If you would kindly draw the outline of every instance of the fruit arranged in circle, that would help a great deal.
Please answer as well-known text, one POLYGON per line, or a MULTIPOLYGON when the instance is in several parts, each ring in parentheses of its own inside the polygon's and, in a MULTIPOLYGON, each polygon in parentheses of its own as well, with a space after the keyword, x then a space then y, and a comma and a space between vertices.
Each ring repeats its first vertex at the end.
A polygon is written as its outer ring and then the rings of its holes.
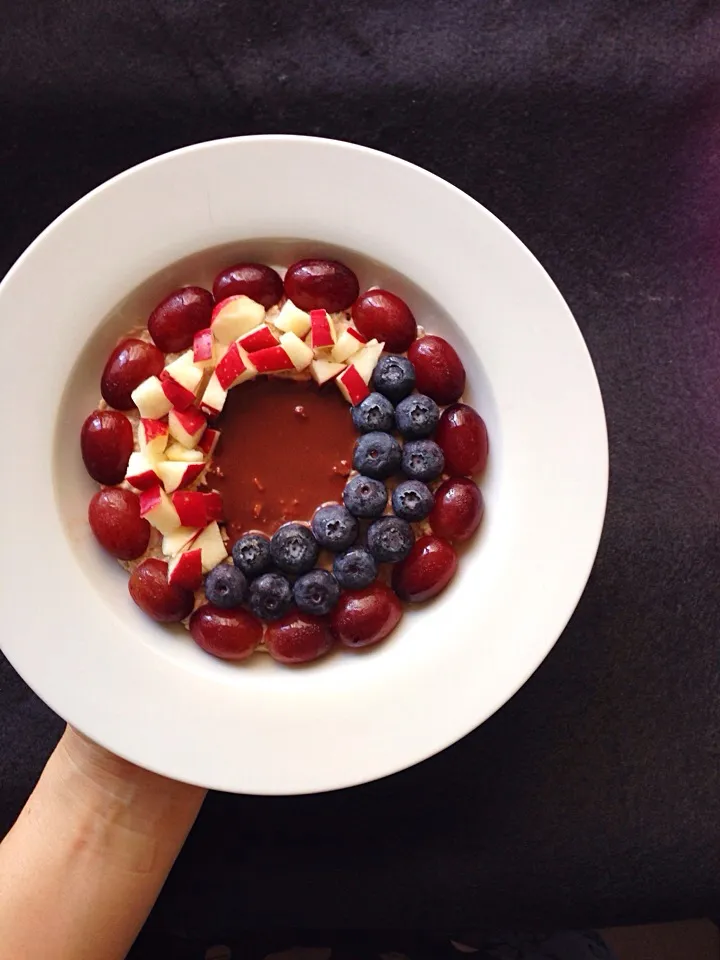
POLYGON ((88 512, 89 523, 93 533, 103 548, 113 556, 121 560, 127 561, 136 559, 144 554, 149 544, 151 529, 149 522, 141 516, 139 497, 134 493, 125 489, 114 487, 99 489, 90 502, 88 512))
POLYGON ((114 485, 123 482, 134 443, 133 428, 125 414, 112 410, 98 410, 88 416, 81 429, 81 453, 87 471, 92 478, 102 485, 114 485))
POLYGON ((460 477, 447 479, 435 492, 435 502, 429 517, 430 526, 437 536, 453 541, 466 541, 476 532, 482 519, 484 508, 482 495, 476 484, 468 478, 460 477))
POLYGON ((402 599, 411 602, 420 602, 434 597, 444 589, 455 574, 457 567, 457 555, 451 545, 443 539, 428 535, 418 539, 404 560, 393 570, 392 584, 396 594, 402 599))
POLYGON ((292 612, 282 619, 269 625, 265 635, 266 649, 273 659, 286 664, 300 664, 314 661, 326 654, 333 647, 334 639, 327 623, 322 619, 303 612, 292 612))
POLYGON ((138 565, 131 574, 128 585, 130 594, 137 605, 151 618, 160 622, 179 622, 191 614, 194 604, 194 593, 190 590, 170 584, 168 580, 168 563, 157 558, 148 558, 138 565))
POLYGON ((444 339, 438 336, 429 335, 415 341, 408 350, 408 357, 415 369, 417 390, 430 397, 442 406, 459 400, 465 388, 466 375, 462 362, 453 347, 444 339))
POLYGON ((328 653, 336 637, 346 647, 370 646, 389 635, 402 617, 402 601, 413 603, 432 598, 450 582, 459 562, 452 544, 469 540, 483 519, 483 497, 473 478, 484 471, 488 455, 487 429, 480 415, 461 400, 466 377, 461 359, 447 340, 432 334, 419 337, 417 323, 406 302, 390 291, 372 288, 361 294, 355 273, 338 261, 314 258, 293 262, 283 278, 270 266, 253 262, 235 263, 216 274, 211 290, 189 285, 171 291, 150 313, 146 331, 123 338, 111 353, 101 377, 102 401, 81 429, 81 452, 88 473, 102 486, 89 503, 88 520, 99 545, 129 567, 129 595, 147 615, 161 622, 183 621, 199 647, 220 658, 243 661, 260 648, 282 663, 306 663, 328 653))
POLYGON ((461 476, 481 475, 484 471, 488 456, 488 437, 485 423, 473 408, 465 404, 459 403, 444 409, 438 425, 436 439, 444 453, 447 472, 452 475, 461 476))
POLYGON ((389 587, 377 581, 364 589, 348 591, 342 595, 332 614, 331 627, 334 634, 345 647, 358 648, 374 645, 387 637, 397 625, 402 616, 402 606, 396 594, 389 587))
POLYGON ((203 650, 219 658, 234 661, 243 661, 254 653, 263 639, 263 627, 261 622, 249 612, 241 609, 227 610, 208 603, 199 607, 190 617, 189 628, 192 638, 203 650))

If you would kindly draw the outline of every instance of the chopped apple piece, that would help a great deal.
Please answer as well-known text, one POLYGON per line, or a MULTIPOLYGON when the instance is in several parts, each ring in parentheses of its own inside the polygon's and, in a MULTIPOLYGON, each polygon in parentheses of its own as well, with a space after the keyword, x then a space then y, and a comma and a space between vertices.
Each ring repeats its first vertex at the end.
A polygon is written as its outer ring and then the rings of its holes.
POLYGON ((188 463, 202 463, 205 458, 203 451, 198 447, 194 449, 189 449, 177 442, 172 442, 166 449, 164 455, 167 460, 172 461, 188 463))
POLYGON ((193 548, 199 548, 202 552, 202 564, 203 572, 207 573, 220 563, 227 558, 228 554, 217 522, 211 522, 193 543, 193 548))
POLYGON ((294 365, 285 348, 279 344, 278 346, 262 349, 252 354, 252 361, 259 373, 272 373, 295 369, 294 365))
POLYGON ((205 463, 189 463, 177 461, 165 461, 157 464, 156 469, 166 491, 171 493, 180 488, 188 486, 198 478, 205 468, 205 463))
POLYGON ((355 406, 368 396, 370 392, 367 384, 354 365, 351 365, 336 377, 335 382, 348 403, 355 406))
POLYGON ((167 415, 172 405, 171 401, 167 398, 160 380, 157 376, 151 376, 144 381, 132 392, 131 397, 142 418, 159 419, 167 415))
POLYGON ((160 376, 160 381, 164 394, 169 402, 169 406, 182 410, 186 409, 194 403, 195 399, 195 394, 176 381, 164 370, 160 376))
POLYGON ((164 374, 171 378, 181 386, 194 395, 203 377, 203 372, 199 367, 195 365, 193 357, 193 350, 189 349, 172 362, 165 367, 164 374))
POLYGON ((262 322, 265 316, 265 307, 244 295, 236 295, 222 301, 214 308, 211 318, 211 328, 214 336, 221 344, 229 344, 262 322))
POLYGON ((193 541, 201 531, 201 528, 194 528, 181 526, 163 537, 162 544, 162 552, 165 556, 172 557, 176 555, 193 541))
POLYGON ((278 339, 267 324, 263 323, 244 334, 237 339, 237 344, 243 348, 250 354, 261 349, 277 345, 278 339))
POLYGON ((283 332, 291 332, 296 334, 299 338, 304 339, 311 328, 311 322, 310 315, 296 306, 293 302, 287 299, 274 321, 274 325, 283 332))
POLYGON ((161 459, 164 455, 169 436, 168 424, 162 420, 142 418, 138 426, 138 441, 140 449, 151 461, 161 459))
POLYGON ((211 417, 217 416, 222 410, 227 396, 227 392, 221 385, 215 372, 211 376, 203 395, 201 403, 201 408, 204 413, 211 417))
POLYGON ((337 376, 345 369, 344 363, 337 363, 322 359, 314 359, 310 366, 311 374, 314 380, 320 385, 325 383, 337 376))
POLYGON ((218 363, 214 374, 221 388, 226 391, 239 384, 255 377, 258 371, 244 348, 234 341, 229 346, 223 357, 218 363))
POLYGON ((311 328, 310 339, 310 344, 313 350, 326 350, 333 347, 337 339, 333 319, 324 309, 314 309, 310 311, 311 328))
POLYGON ((168 583, 193 591, 199 589, 202 585, 203 580, 202 561, 202 550, 191 545, 188 549, 183 550, 170 560, 168 564, 168 583))
POLYGON ((196 366, 203 370, 212 368, 216 362, 216 342, 210 327, 195 332, 193 342, 193 361, 196 366))
POLYGON ((157 485, 140 493, 139 499, 141 516, 148 520, 152 526, 159 530, 162 534, 167 535, 180 527, 180 519, 175 508, 162 487, 157 485))
POLYGON ((352 356, 357 353, 365 342, 364 338, 360 340, 361 335, 349 327, 339 336, 330 356, 333 361, 340 362, 345 362, 352 356))
POLYGON ((222 497, 215 491, 206 493, 198 491, 177 491, 172 494, 172 502, 184 527, 193 528, 203 527, 214 520, 222 520, 224 516, 222 497))
POLYGON ((155 460, 151 460, 145 452, 133 452, 130 456, 125 478, 127 482, 137 490, 146 490, 158 484, 159 480, 159 462, 155 460))
POLYGON ((384 348, 384 343, 380 343, 375 339, 368 342, 353 358, 353 364, 367 385, 370 381, 374 369, 381 355, 384 348))
POLYGON ((191 449, 196 447, 206 427, 207 422, 205 416, 195 408, 191 407, 183 411, 172 409, 169 414, 168 421, 169 431, 173 438, 186 448, 191 449))
POLYGON ((313 350, 305 343, 293 332, 288 332, 281 335, 280 339, 280 343, 291 360, 296 370, 300 371, 309 366, 313 359, 313 350))
POLYGON ((212 428, 207 428, 203 434, 198 444, 198 449, 207 457, 212 456, 219 440, 220 436, 220 431, 212 428))

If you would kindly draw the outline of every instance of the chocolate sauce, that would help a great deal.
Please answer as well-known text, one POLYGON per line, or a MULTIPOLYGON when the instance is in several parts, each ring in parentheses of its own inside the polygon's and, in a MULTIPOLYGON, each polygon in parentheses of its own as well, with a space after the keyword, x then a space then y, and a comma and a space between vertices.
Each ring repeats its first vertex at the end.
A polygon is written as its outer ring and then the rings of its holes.
POLYGON ((316 507, 327 501, 339 501, 351 467, 353 445, 356 439, 349 407, 333 383, 320 388, 314 383, 263 377, 235 388, 229 393, 224 410, 218 421, 221 437, 205 482, 208 489, 218 491, 223 499, 229 537, 233 543, 244 531, 257 530, 270 534, 288 520, 310 520, 316 507))

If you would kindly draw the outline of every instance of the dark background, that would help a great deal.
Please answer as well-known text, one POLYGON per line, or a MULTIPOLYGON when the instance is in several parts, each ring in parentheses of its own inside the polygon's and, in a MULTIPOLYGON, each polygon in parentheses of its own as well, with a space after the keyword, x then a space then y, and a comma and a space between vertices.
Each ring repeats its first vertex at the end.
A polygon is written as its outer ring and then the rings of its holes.
MULTIPOLYGON (((475 733, 440 756, 394 778, 338 794, 288 800, 211 795, 150 922, 151 929, 218 940, 246 926, 466 928, 510 924, 602 924, 713 913, 720 888, 720 685, 718 681, 720 504, 720 4, 707 2, 456 0, 238 3, 194 0, 2 2, 0 6, 0 270, 4 271, 47 223, 81 195, 124 168, 164 151, 204 139, 257 132, 295 132, 354 140, 427 167, 479 199, 512 228, 546 266, 570 304, 593 355, 605 398, 611 443, 611 487, 606 527, 594 573, 574 619, 546 662, 515 699, 475 733)), ((11 825, 62 727, 4 663, 0 663, 0 832, 11 825)))

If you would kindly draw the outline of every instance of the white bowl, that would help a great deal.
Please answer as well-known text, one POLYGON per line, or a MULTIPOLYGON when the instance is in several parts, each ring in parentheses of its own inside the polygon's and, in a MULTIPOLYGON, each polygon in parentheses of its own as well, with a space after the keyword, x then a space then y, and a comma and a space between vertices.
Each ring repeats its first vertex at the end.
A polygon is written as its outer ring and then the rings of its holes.
POLYGON ((0 317, 8 350, 4 376, 5 465, 0 481, 5 514, 0 550, 3 603, 2 650, 27 683, 60 715, 115 753, 171 777, 229 791, 262 794, 292 794, 341 788, 393 773, 439 752, 483 722, 522 685, 551 649, 578 601, 593 563, 604 517, 608 466, 606 426, 596 376, 580 332, 559 293, 538 262, 507 228, 471 198, 430 173, 392 157, 350 144, 288 135, 221 140, 176 151, 133 168, 95 190, 64 213, 30 246, 0 285, 0 317), (491 463, 482 484, 487 506, 482 532, 462 555, 458 575, 440 598, 408 613, 388 642, 369 653, 341 652, 313 666, 291 670, 261 656, 235 667, 205 655, 184 632, 153 624, 129 600, 126 573, 97 547, 87 526, 86 509, 95 486, 83 472, 78 443, 80 425, 99 397, 99 375, 112 343, 175 283, 201 281, 237 256, 277 261, 335 252, 359 272, 361 287, 383 282, 408 299, 422 325, 450 339, 464 358, 469 380, 467 396, 488 421, 491 463))

